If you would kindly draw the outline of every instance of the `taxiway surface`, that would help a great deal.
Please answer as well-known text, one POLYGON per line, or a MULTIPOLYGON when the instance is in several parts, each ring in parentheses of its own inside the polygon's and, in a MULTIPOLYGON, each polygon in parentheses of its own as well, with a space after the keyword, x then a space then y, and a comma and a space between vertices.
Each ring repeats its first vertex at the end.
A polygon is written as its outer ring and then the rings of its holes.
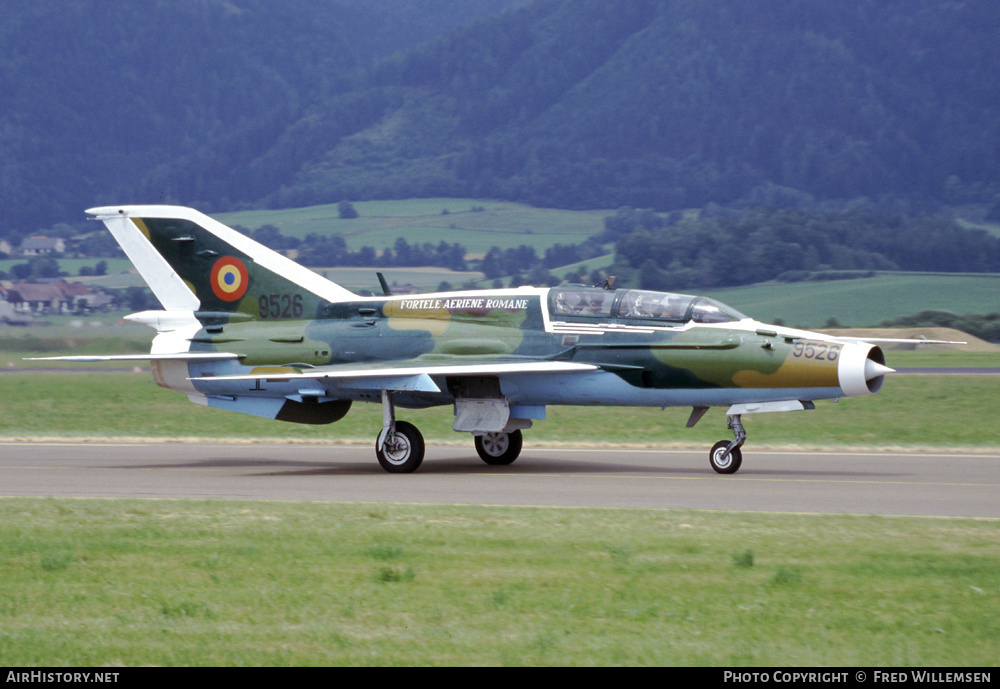
POLYGON ((994 454, 869 451, 810 452, 755 449, 745 452, 743 468, 733 476, 716 475, 708 466, 707 451, 609 448, 590 449, 526 447, 515 465, 491 468, 480 461, 471 447, 429 446, 424 463, 415 474, 389 475, 378 466, 371 446, 181 443, 77 443, 1 442, 0 447, 0 496, 45 496, 228 499, 667 508, 779 512, 966 517, 1000 519, 1000 458, 994 454))

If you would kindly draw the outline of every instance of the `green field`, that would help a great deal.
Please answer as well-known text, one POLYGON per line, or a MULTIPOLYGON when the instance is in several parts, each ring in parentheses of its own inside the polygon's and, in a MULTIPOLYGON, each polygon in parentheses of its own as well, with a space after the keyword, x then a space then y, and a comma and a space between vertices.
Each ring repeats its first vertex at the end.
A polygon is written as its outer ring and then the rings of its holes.
POLYGON ((756 285, 747 287, 710 290, 709 295, 761 321, 772 322, 780 318, 786 325, 813 328, 821 327, 832 317, 842 324, 860 327, 877 325, 884 320, 928 310, 940 310, 960 314, 986 314, 1000 312, 1000 275, 964 275, 899 273, 849 280, 756 285))
MULTIPOLYGON (((102 261, 106 262, 106 270, 110 274, 131 270, 131 262, 126 258, 108 258, 95 257, 91 258, 62 258, 58 259, 60 270, 66 273, 71 277, 77 278, 81 267, 93 268, 98 263, 102 261)), ((9 273, 12 267, 17 264, 27 263, 29 259, 23 258, 17 259, 6 259, 0 260, 0 271, 9 273)), ((79 278, 79 281, 86 282, 94 279, 94 275, 89 277, 79 278)))
POLYGON ((379 249, 392 246, 400 236, 412 244, 447 242, 463 244, 470 253, 484 253, 494 246, 505 249, 525 244, 535 247, 540 254, 555 243, 576 244, 603 230, 603 220, 611 211, 572 211, 536 208, 516 203, 443 198, 388 201, 357 202, 353 204, 360 217, 353 219, 339 219, 337 204, 279 211, 249 211, 215 215, 220 222, 252 229, 268 224, 278 227, 284 235, 302 238, 311 233, 335 233, 344 236, 351 251, 366 245, 379 249))
POLYGON ((0 647, 7 666, 555 665, 560 666, 994 666, 1000 635, 1000 552, 995 521, 699 512, 695 511, 279 502, 2 498, 0 502, 0 647))

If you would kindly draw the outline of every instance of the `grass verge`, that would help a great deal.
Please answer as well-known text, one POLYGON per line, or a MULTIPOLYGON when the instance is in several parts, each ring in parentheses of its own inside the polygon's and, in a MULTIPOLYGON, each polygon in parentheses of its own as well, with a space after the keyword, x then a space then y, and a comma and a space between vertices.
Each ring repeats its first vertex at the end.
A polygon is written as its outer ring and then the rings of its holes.
MULTIPOLYGON (((307 426, 279 422, 192 405, 184 395, 157 387, 147 373, 26 373, 2 374, 3 395, 0 401, 0 438, 154 438, 249 439, 291 442, 372 442, 382 422, 380 405, 357 403, 343 420, 328 426, 307 426)), ((882 391, 875 396, 818 402, 815 410, 797 413, 748 415, 744 419, 753 447, 795 446, 804 448, 843 447, 966 448, 1000 447, 1000 429, 992 416, 1000 404, 1000 387, 995 376, 896 376, 887 381, 882 391)), ((526 444, 707 447, 730 434, 725 427, 724 409, 712 409, 693 430, 685 427, 689 409, 581 407, 549 407, 545 421, 538 421, 525 435, 526 444)), ((450 406, 424 410, 399 410, 399 416, 416 424, 429 443, 470 443, 469 436, 452 432, 453 415, 450 406)))
POLYGON ((7 665, 536 665, 989 666, 995 664, 1000 627, 1000 553, 994 521, 720 513, 682 511, 254 502, 7 498, 0 501, 0 647, 7 665))

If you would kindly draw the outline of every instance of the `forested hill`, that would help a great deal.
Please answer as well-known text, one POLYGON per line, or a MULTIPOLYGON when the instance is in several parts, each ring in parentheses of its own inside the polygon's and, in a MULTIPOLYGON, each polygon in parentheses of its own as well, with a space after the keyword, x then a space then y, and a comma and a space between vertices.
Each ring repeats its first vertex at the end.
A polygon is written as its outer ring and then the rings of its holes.
POLYGON ((56 221, 77 221, 89 204, 173 201, 219 210, 270 194, 303 166, 315 151, 296 139, 296 131, 319 111, 335 119, 334 100, 350 92, 376 60, 489 14, 524 4, 527 0, 131 0, 4 0, 0 14, 0 237, 8 227, 27 232, 56 221), (279 142, 288 146, 284 160, 254 166, 254 162, 279 142))
POLYGON ((809 195, 821 199, 883 196, 954 203, 966 197, 990 198, 1000 190, 996 173, 1000 157, 1000 3, 987 1, 895 0, 832 2, 825 0, 634 0, 618 3, 593 0, 545 1, 458 31, 380 63, 371 80, 387 94, 395 86, 403 93, 370 128, 325 150, 300 175, 286 198, 297 203, 317 200, 315 194, 349 195, 357 188, 384 194, 456 194, 506 198, 562 207, 652 207, 662 210, 738 201, 772 203, 809 195))
POLYGON ((155 3, 106 3, 99 0, 7 1, 0 24, 0 224, 75 219, 87 203, 176 201, 216 211, 247 205, 291 206, 351 199, 449 195, 504 198, 568 208, 633 206, 667 210, 715 203, 793 205, 865 197, 912 208, 933 209, 940 204, 995 203, 1000 183, 1000 4, 993 0, 858 0, 847 4, 825 0, 538 0, 534 2, 457 0, 177 0, 155 3))

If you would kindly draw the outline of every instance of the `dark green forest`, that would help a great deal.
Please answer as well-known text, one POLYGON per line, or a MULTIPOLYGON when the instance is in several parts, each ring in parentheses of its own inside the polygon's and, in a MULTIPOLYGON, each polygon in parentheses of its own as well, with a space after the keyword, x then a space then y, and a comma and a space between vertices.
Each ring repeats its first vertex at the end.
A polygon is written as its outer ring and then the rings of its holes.
POLYGON ((715 203, 752 205, 866 197, 918 208, 975 199, 992 202, 1000 187, 988 161, 1000 154, 1000 43, 1000 7, 986 2, 905 1, 832 3, 809 0, 748 1, 712 3, 681 0, 637 0, 626 4, 581 0, 543 3, 456 32, 381 62, 372 73, 380 93, 421 94, 393 110, 393 126, 408 136, 387 138, 362 134, 334 151, 359 163, 345 166, 339 154, 318 161, 283 198, 311 199, 309 195, 330 186, 348 195, 357 183, 379 184, 365 175, 376 170, 386 181, 381 194, 434 193, 496 197, 569 208, 633 206, 667 210, 715 203))
POLYGON ((77 222, 85 208, 102 203, 181 203, 214 212, 253 204, 290 181, 318 150, 370 121, 370 113, 351 104, 365 101, 364 91, 353 93, 375 61, 488 14, 521 4, 523 0, 202 0, 172 0, 109 2, 102 0, 5 0, 0 24, 0 236, 20 236, 58 222, 77 222), (302 134, 320 114, 331 126, 323 128, 330 142, 321 144, 302 134))
POLYGON ((623 208, 605 220, 605 232, 599 239, 616 241, 616 263, 612 270, 628 282, 650 289, 669 290, 738 286, 771 281, 794 282, 809 279, 858 276, 879 271, 950 272, 959 273, 1000 272, 1000 239, 982 230, 967 230, 940 216, 909 216, 861 211, 814 211, 798 209, 761 208, 744 213, 701 214, 701 218, 676 221, 658 214, 623 208))
POLYGON ((564 208, 650 208, 660 212, 717 204, 727 208, 770 206, 820 209, 862 198, 879 209, 905 215, 977 207, 981 219, 997 206, 1000 178, 1000 5, 992 0, 862 0, 838 4, 822 0, 631 0, 622 3, 603 0, 178 0, 119 4, 96 0, 6 1, 0 22, 0 229, 9 234, 81 219, 83 208, 100 203, 183 203, 210 212, 256 207, 286 207, 351 200, 437 196, 496 198, 564 208))

